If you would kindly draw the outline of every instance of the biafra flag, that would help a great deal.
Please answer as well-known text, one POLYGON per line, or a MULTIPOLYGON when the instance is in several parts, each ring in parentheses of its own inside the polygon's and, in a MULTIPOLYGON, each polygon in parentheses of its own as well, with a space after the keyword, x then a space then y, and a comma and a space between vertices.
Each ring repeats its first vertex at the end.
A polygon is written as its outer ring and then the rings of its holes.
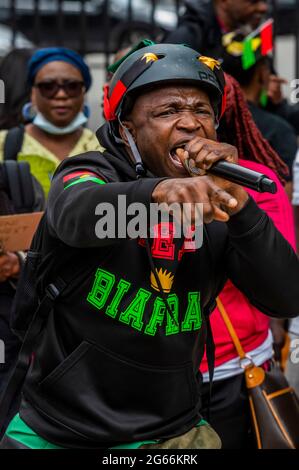
POLYGON ((273 51, 273 19, 269 19, 269 20, 263 23, 260 27, 250 34, 245 38, 243 43, 242 64, 243 69, 246 70, 253 66, 260 58, 267 55, 273 51))

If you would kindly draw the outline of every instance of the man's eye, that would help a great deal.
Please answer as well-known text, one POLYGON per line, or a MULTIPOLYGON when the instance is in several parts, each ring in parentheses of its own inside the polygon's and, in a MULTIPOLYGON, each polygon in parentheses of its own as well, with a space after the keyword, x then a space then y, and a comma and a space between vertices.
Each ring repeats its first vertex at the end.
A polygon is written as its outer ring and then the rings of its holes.
POLYGON ((205 116, 210 116, 212 115, 211 111, 205 108, 198 108, 196 112, 198 114, 207 115, 205 116))
POLYGON ((159 113, 159 116, 167 116, 171 115, 175 113, 175 110, 173 109, 166 109, 168 110, 164 110, 159 113))

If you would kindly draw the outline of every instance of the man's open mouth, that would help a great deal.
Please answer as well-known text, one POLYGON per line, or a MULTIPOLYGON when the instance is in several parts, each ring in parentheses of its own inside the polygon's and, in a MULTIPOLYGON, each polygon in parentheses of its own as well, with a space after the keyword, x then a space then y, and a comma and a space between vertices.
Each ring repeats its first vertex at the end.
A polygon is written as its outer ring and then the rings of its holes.
POLYGON ((172 162, 175 166, 179 168, 183 168, 184 166, 177 154, 177 150, 180 149, 184 149, 185 144, 181 144, 176 146, 175 146, 171 149, 169 153, 169 157, 172 162))

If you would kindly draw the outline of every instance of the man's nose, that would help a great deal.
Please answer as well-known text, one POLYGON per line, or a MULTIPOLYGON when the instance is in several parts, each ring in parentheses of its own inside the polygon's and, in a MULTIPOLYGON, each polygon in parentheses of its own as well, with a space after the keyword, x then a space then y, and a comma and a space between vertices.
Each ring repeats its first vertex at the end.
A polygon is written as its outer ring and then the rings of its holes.
POLYGON ((177 123, 177 128, 179 129, 183 129, 190 132, 196 130, 197 130, 202 127, 202 125, 196 114, 192 112, 183 112, 180 117, 180 118, 177 123))

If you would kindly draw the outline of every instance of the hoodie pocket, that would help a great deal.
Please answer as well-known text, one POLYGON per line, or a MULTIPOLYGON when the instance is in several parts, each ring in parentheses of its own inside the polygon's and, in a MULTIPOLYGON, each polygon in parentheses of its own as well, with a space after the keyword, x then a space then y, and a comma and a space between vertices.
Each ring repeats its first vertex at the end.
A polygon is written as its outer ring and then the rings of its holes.
POLYGON ((165 426, 191 412, 198 400, 198 392, 191 362, 169 367, 156 367, 134 361, 90 342, 85 341, 80 344, 78 348, 60 364, 39 384, 44 397, 61 422, 87 438, 107 442, 129 442, 165 426))

